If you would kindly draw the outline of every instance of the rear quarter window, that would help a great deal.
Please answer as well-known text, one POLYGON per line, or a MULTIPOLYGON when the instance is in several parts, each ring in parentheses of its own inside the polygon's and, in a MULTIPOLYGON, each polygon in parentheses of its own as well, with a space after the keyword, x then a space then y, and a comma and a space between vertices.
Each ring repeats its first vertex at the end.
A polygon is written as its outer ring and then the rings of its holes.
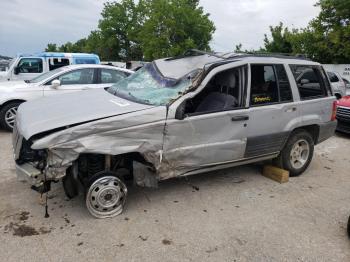
POLYGON ((326 88, 327 81, 323 75, 323 71, 320 66, 306 65, 289 65, 292 72, 296 82, 299 91, 300 97, 303 100, 314 99, 328 96, 327 87, 326 88))

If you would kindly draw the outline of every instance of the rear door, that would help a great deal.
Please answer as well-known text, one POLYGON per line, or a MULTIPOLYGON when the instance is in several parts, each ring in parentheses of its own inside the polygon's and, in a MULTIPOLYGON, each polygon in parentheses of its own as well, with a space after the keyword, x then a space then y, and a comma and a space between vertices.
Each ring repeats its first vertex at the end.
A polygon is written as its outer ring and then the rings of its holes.
POLYGON ((97 80, 97 72, 95 68, 84 68, 82 69, 76 69, 62 74, 56 78, 52 79, 44 85, 44 96, 59 94, 91 89, 96 88, 97 80), (53 80, 57 79, 60 80, 60 86, 54 89, 51 85, 53 80))
POLYGON ((325 72, 321 66, 315 65, 290 65, 290 68, 294 76, 299 93, 300 97, 300 107, 302 118, 302 125, 317 124, 321 125, 330 121, 331 117, 334 98, 332 94, 332 90, 329 82, 325 72), (302 83, 312 82, 313 84, 312 88, 302 83), (305 74, 305 72, 312 72, 312 74, 305 74))
POLYGON ((98 75, 97 84, 95 87, 96 88, 104 88, 109 87, 121 80, 125 78, 130 74, 116 69, 104 68, 98 68, 97 75, 98 75))
POLYGON ((298 109, 293 100, 293 97, 285 66, 282 64, 250 64, 250 75, 251 81, 249 97, 249 117, 247 133, 247 144, 244 157, 249 158, 277 153, 281 150, 288 136, 292 126, 298 116, 298 109))

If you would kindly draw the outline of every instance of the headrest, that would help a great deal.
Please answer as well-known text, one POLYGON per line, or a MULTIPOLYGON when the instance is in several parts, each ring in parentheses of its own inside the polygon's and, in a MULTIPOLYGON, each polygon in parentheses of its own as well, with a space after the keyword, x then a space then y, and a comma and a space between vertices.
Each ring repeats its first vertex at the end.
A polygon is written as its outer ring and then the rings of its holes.
POLYGON ((231 88, 235 88, 236 86, 236 77, 234 73, 226 73, 224 74, 223 74, 220 80, 218 81, 220 81, 222 86, 231 88))

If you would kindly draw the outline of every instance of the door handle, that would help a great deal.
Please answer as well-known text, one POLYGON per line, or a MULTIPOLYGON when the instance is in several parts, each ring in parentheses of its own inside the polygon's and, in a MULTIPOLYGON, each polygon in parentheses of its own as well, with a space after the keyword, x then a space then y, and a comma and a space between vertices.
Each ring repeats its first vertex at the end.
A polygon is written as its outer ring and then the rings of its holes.
POLYGON ((244 121, 249 120, 249 116, 235 116, 231 118, 231 121, 244 121))
POLYGON ((298 109, 295 107, 291 107, 293 108, 289 108, 284 111, 286 112, 294 112, 298 109))

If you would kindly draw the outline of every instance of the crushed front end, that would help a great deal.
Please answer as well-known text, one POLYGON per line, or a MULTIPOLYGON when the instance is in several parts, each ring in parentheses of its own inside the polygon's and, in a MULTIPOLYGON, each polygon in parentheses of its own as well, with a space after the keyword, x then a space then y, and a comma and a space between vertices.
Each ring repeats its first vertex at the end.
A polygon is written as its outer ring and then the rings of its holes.
POLYGON ((56 181, 65 175, 66 168, 53 168, 48 166, 47 164, 50 153, 46 150, 33 150, 31 147, 33 141, 27 140, 20 134, 15 126, 13 131, 13 135, 12 139, 14 154, 14 158, 16 165, 16 172, 18 180, 23 181, 27 181, 31 186, 31 188, 41 193, 47 192, 50 188, 50 184, 52 181, 56 181))

